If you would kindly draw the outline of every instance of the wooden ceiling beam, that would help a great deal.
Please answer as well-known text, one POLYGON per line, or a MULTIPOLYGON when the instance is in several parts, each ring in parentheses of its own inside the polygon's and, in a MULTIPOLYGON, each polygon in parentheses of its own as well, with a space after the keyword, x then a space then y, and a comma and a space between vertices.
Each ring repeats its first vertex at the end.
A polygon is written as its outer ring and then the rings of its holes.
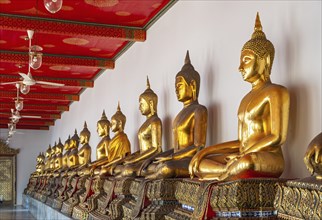
POLYGON ((0 29, 13 30, 20 30, 25 31, 26 29, 37 30, 38 33, 51 34, 57 35, 72 36, 87 36, 92 37, 111 38, 124 40, 129 41, 140 41, 142 42, 146 40, 146 30, 140 28, 136 28, 120 26, 112 26, 101 24, 83 23, 85 22, 66 21, 53 19, 43 18, 28 16, 24 16, 8 14, 0 13, 0 29))
MULTIPOLYGON (((24 109, 25 111, 30 110, 41 110, 48 111, 52 110, 61 111, 69 111, 69 106, 65 105, 56 105, 42 104, 44 105, 36 104, 28 104, 24 105, 24 109)), ((0 109, 8 109, 15 108, 14 103, 0 103, 0 109)))
MULTIPOLYGON (((79 101, 79 95, 67 94, 49 93, 39 93, 31 92, 31 91, 26 95, 20 94, 20 96, 26 99, 35 100, 58 100, 75 101, 79 101)), ((15 98, 17 94, 16 92, 8 91, 2 91, 0 90, 1 97, 6 98, 15 98)), ((0 75, 0 79, 1 81, 1 77, 0 75)))
MULTIPOLYGON (((20 129, 33 130, 49 130, 49 126, 43 126, 27 125, 23 125, 17 124, 16 127, 16 129, 20 129)), ((7 122, 6 124, 0 124, 0 128, 8 128, 7 122)))
MULTIPOLYGON (((75 79, 69 78, 68 79, 64 78, 59 78, 43 77, 39 77, 37 76, 33 79, 40 81, 45 81, 57 83, 61 83, 65 85, 65 86, 76 87, 89 88, 93 88, 94 86, 94 80, 79 79, 75 79)), ((15 81, 19 81, 21 77, 17 74, 18 75, 8 75, 0 74, 0 82, 2 83, 15 81)))
MULTIPOLYGON (((32 120, 28 120, 20 119, 18 123, 16 124, 23 125, 29 125, 46 126, 50 126, 54 125, 54 121, 50 121, 36 120, 37 119, 32 120)), ((9 123, 8 119, 0 119, 0 124, 7 124, 9 123)))
MULTIPOLYGON (((88 67, 106 69, 114 69, 116 63, 112 60, 92 57, 85 57, 62 55, 47 54, 43 54, 42 63, 44 65, 55 66, 57 65, 62 66, 66 66, 70 67, 74 66, 81 67, 88 67)), ((2 50, 0 51, 1 55, 0 62, 5 62, 19 64, 24 64, 28 65, 29 58, 28 53, 15 51, 2 50)))
MULTIPOLYGON (((38 113, 25 112, 21 113, 22 115, 35 116, 40 116, 42 120, 43 119, 61 119, 61 115, 60 114, 42 113, 38 113)), ((2 110, 1 112, 0 110, 0 118, 7 118, 11 117, 11 112, 6 111, 2 110)))

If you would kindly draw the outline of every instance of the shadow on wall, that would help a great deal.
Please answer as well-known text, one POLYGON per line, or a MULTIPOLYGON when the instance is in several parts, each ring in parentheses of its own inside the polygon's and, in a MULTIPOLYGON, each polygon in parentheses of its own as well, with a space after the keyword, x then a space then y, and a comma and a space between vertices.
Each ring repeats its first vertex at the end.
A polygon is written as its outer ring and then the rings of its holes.
MULTIPOLYGON (((218 138, 219 130, 219 125, 222 123, 219 120, 218 113, 219 113, 214 100, 214 95, 215 87, 214 82, 215 72, 217 72, 213 70, 213 62, 209 58, 214 56, 212 54, 208 54, 208 59, 206 63, 207 66, 206 69, 204 80, 206 80, 206 88, 205 90, 209 101, 208 106, 206 106, 208 110, 207 139, 206 146, 211 145, 212 145, 217 142, 218 138)), ((218 69, 217 63, 215 65, 218 69)))
POLYGON ((290 107, 289 122, 289 126, 287 140, 283 147, 284 156, 287 163, 285 165, 285 172, 289 178, 293 178, 298 177, 299 169, 298 171, 298 166, 294 166, 294 163, 300 163, 304 168, 304 161, 303 163, 304 154, 309 143, 305 144, 299 140, 299 136, 311 137, 309 133, 310 131, 308 123, 309 119, 307 121, 304 117, 309 117, 309 115, 301 113, 300 108, 299 110, 299 105, 304 106, 308 106, 308 93, 305 85, 300 86, 293 86, 288 88, 290 95, 290 107), (295 153, 296 149, 302 149, 303 151, 295 153), (305 146, 297 146, 300 144, 305 146), (298 157, 298 160, 295 158, 298 157))
POLYGON ((291 80, 297 75, 304 75, 299 73, 299 55, 302 52, 298 48, 303 48, 301 45, 302 43, 299 36, 300 31, 299 27, 295 26, 296 22, 291 22, 298 18, 296 18, 292 11, 289 14, 288 22, 284 23, 283 43, 279 45, 281 49, 279 54, 275 55, 281 60, 282 72, 277 74, 282 74, 282 78, 288 83, 287 85, 290 95, 290 101, 289 124, 286 142, 283 147, 283 153, 286 163, 284 172, 288 178, 297 178, 299 173, 303 173, 300 169, 306 170, 303 159, 308 143, 304 143, 300 137, 311 137, 310 128, 308 122, 311 121, 310 116, 306 110, 306 107, 309 106, 309 98, 308 85, 295 83, 291 80))
MULTIPOLYGON (((165 114, 164 118, 161 118, 162 122, 162 138, 163 136, 162 143, 162 147, 163 151, 165 151, 173 148, 172 143, 172 121, 170 115, 168 115, 169 109, 169 92, 167 89, 163 89, 163 97, 164 99, 162 104, 163 104, 162 108, 166 115, 165 114)), ((165 79, 164 82, 165 85, 167 85, 167 79, 165 79)))

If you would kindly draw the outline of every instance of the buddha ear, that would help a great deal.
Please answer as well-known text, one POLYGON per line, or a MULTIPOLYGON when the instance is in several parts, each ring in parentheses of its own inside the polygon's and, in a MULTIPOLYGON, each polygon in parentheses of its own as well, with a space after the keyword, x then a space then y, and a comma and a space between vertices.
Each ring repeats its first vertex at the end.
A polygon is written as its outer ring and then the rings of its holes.
POLYGON ((190 83, 190 85, 192 89, 193 97, 192 96, 193 100, 195 100, 197 99, 196 92, 196 81, 194 80, 193 79, 190 83))
POLYGON ((153 102, 152 100, 149 100, 149 104, 150 110, 152 115, 154 115, 155 112, 153 102))
POLYGON ((272 66, 271 65, 271 58, 269 54, 267 54, 265 58, 267 68, 268 67, 272 66))

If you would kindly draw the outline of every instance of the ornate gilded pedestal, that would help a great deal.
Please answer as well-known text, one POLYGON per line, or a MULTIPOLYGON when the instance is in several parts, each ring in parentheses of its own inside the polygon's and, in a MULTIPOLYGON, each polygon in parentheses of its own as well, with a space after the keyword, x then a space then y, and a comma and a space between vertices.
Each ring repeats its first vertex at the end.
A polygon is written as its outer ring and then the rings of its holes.
POLYGON ((164 216, 166 220, 193 219, 208 219, 209 216, 213 216, 213 212, 209 213, 210 211, 208 210, 209 200, 211 193, 211 188, 217 182, 203 182, 196 180, 186 179, 181 180, 183 181, 178 182, 175 192, 175 197, 179 205, 176 206, 173 211, 164 216))
POLYGON ((133 200, 133 198, 131 194, 130 189, 132 187, 133 179, 131 178, 123 178, 119 180, 114 180, 116 181, 114 191, 116 198, 111 201, 108 208, 108 214, 106 215, 112 219, 123 219, 124 215, 122 206, 127 203, 131 200, 133 200))
POLYGON ((24 194, 27 195, 32 196, 36 187, 37 187, 38 182, 39 184, 40 177, 30 177, 27 187, 24 190, 24 194))
POLYGON ((36 189, 35 190, 33 196, 35 199, 40 200, 43 192, 46 188, 48 184, 49 180, 50 179, 46 176, 42 176, 44 177, 41 177, 41 179, 40 183, 36 189))
POLYGON ((278 217, 285 219, 312 219, 317 220, 322 219, 322 186, 321 181, 317 181, 315 177, 310 177, 299 180, 288 181, 283 185, 278 185, 277 194, 275 200, 274 205, 278 212, 278 217))
POLYGON ((57 176, 55 177, 54 178, 54 184, 52 190, 51 188, 51 192, 47 197, 46 204, 52 207, 54 202, 54 199, 57 198, 58 198, 59 194, 58 190, 61 188, 62 184, 62 178, 61 176, 57 176))
POLYGON ((69 198, 67 199, 69 200, 64 201, 62 207, 61 212, 65 214, 65 215, 72 216, 72 212, 74 207, 79 204, 80 200, 80 195, 82 195, 85 191, 85 180, 86 180, 88 176, 84 176, 80 177, 76 176, 74 177, 73 177, 71 182, 72 188, 71 190, 67 192, 69 198))
POLYGON ((161 179, 159 180, 155 180, 148 183, 147 188, 146 195, 150 203, 148 206, 141 211, 140 219, 164 219, 165 215, 173 211, 179 204, 175 197, 175 193, 177 186, 181 179, 161 179))
POLYGON ((103 192, 97 199, 97 209, 95 209, 89 213, 88 218, 88 219, 93 220, 105 219, 109 212, 108 209, 109 205, 114 198, 115 200, 116 196, 114 190, 116 184, 116 180, 111 178, 107 178, 100 180, 103 181, 103 192))
POLYGON ((128 202, 124 203, 123 206, 123 211, 124 215, 123 219, 133 219, 137 218, 140 214, 142 209, 143 209, 149 204, 150 204, 149 200, 147 198, 147 191, 149 180, 146 180, 142 178, 135 178, 137 179, 132 179, 132 181, 130 185, 130 194, 128 202))
POLYGON ((88 219, 89 212, 93 211, 93 210, 97 209, 97 201, 99 197, 103 194, 103 180, 100 178, 95 178, 89 177, 91 178, 87 178, 85 184, 86 192, 80 196, 80 204, 74 207, 72 217, 75 219, 79 219, 79 220, 83 219, 88 219))
POLYGON ((70 190, 72 190, 71 183, 72 178, 68 176, 63 176, 61 182, 62 180, 61 187, 57 190, 58 192, 58 197, 53 200, 52 206, 54 209, 61 210, 63 202, 67 200, 69 198, 67 192, 70 190))
POLYGON ((251 218, 256 219, 260 218, 271 219, 277 219, 277 212, 274 206, 274 201, 277 189, 277 183, 281 184, 286 181, 279 179, 268 179, 260 178, 258 179, 244 179, 228 182, 219 183, 213 186, 210 201, 211 208, 215 215, 214 219, 219 218, 251 218))
POLYGON ((50 176, 49 178, 48 176, 48 183, 44 189, 40 193, 39 200, 44 203, 48 202, 47 201, 47 198, 52 195, 54 189, 56 184, 56 178, 54 176, 50 176))

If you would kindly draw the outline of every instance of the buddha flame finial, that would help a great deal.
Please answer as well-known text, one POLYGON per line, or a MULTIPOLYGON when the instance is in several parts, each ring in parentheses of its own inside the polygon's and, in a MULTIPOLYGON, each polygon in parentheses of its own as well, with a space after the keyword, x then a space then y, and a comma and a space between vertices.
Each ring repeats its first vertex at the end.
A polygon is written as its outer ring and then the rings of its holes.
POLYGON ((61 142, 61 138, 59 138, 59 144, 63 144, 61 142))
POLYGON ((150 84, 148 76, 147 77, 147 89, 150 89, 150 84))
POLYGON ((119 100, 118 102, 117 111, 121 111, 120 104, 119 100))
POLYGON ((189 53, 189 51, 188 49, 186 55, 185 60, 185 64, 191 64, 189 53))
POLYGON ((85 120, 84 124, 84 128, 87 128, 87 124, 85 120))
POLYGON ((101 120, 107 120, 107 117, 105 113, 105 111, 104 109, 101 117, 101 120))
POLYGON ((259 13, 257 12, 255 24, 254 31, 262 31, 262 27, 259 15, 259 13))

